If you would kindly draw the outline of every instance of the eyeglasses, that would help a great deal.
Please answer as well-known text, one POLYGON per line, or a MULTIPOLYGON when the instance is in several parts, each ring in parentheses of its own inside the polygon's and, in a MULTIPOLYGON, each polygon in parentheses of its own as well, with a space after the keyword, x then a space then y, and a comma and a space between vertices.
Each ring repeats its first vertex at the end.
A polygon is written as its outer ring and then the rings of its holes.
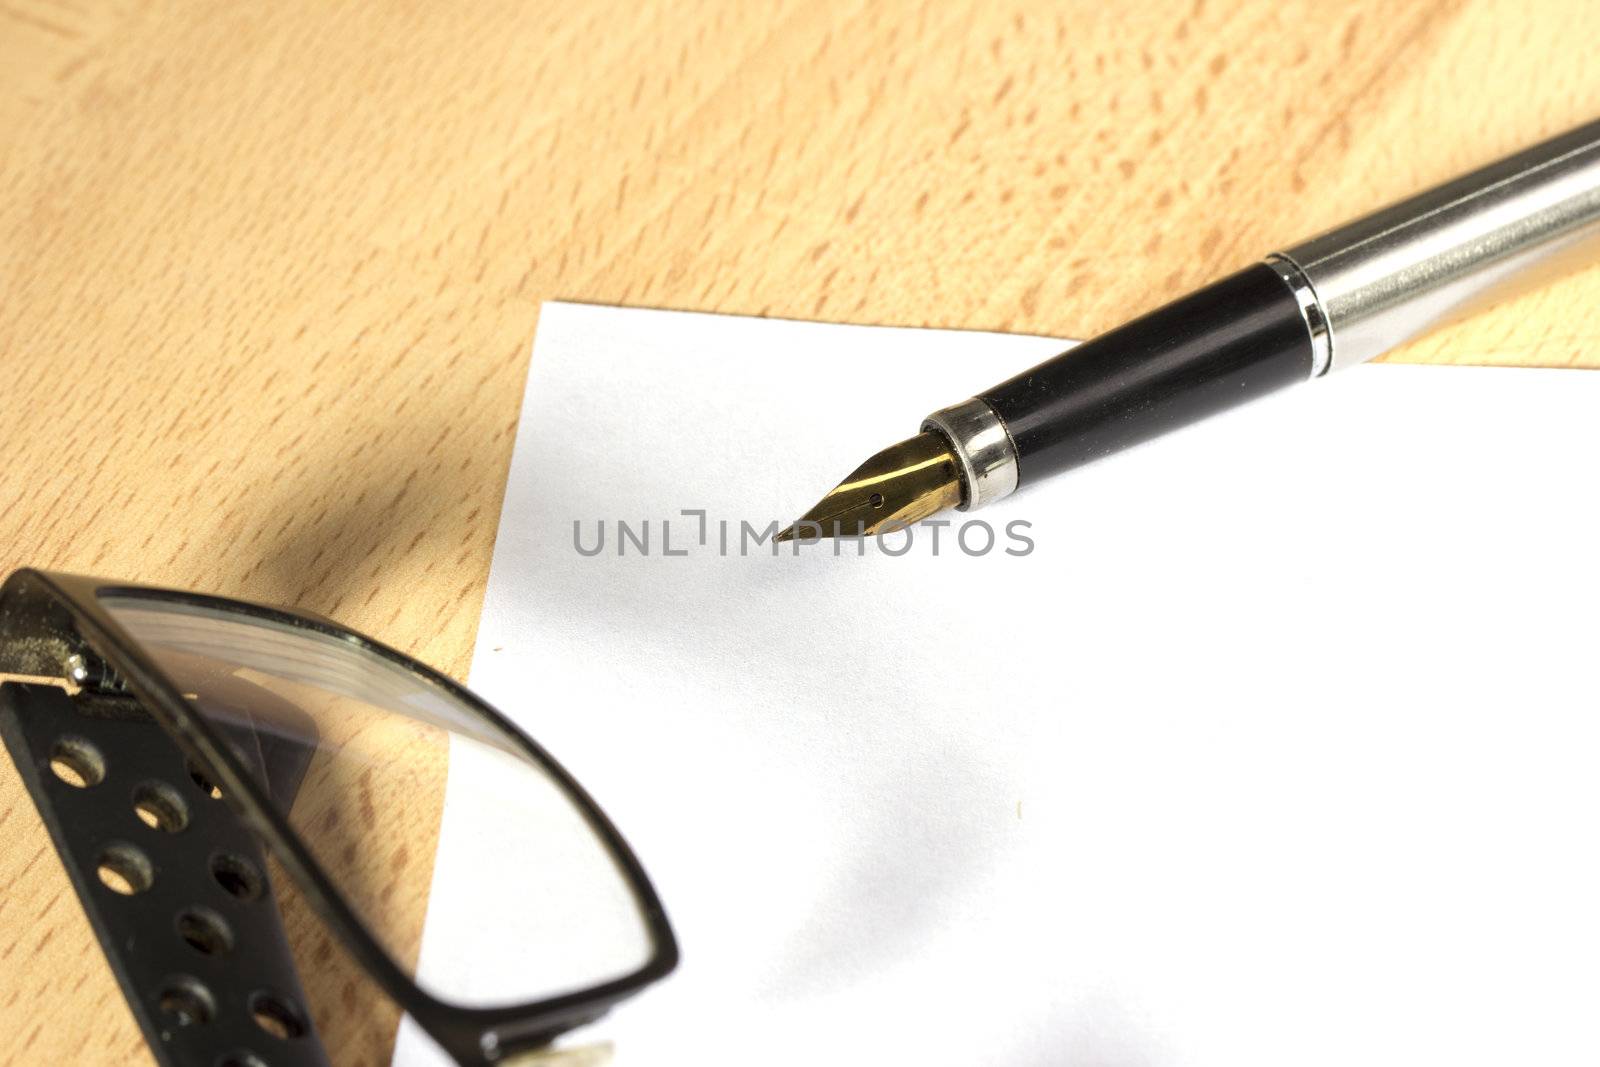
POLYGON ((460 1064, 489 1064, 541 1046, 672 971, 678 951, 664 911, 637 858, 599 807, 549 754, 478 697, 417 661, 325 618, 218 597, 21 569, 0 585, 0 674, 0 728, 153 1050, 165 1063, 236 1067, 325 1062, 275 900, 273 870, 278 870, 382 990, 460 1064), (449 906, 497 916, 430 966, 422 935, 445 804, 458 789, 492 790, 499 808, 489 823, 446 838, 445 848, 478 859, 515 858, 534 875, 513 880, 491 865, 452 891, 449 906))

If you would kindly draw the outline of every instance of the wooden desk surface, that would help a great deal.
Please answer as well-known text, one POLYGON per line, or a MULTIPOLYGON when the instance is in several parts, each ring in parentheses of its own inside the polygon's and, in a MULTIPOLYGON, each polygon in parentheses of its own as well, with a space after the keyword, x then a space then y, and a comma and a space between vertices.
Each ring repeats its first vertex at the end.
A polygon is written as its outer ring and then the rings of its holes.
MULTIPOLYGON (((539 301, 555 298, 818 319, 1088 335, 1291 240, 1596 115, 1600 74, 1582 27, 1590 5, 1479 0, 1429 3, 1122 3, 852 2, 332 4, 319 0, 237 4, 134 0, 3 0, 0 32, 0 573, 30 564, 296 603, 343 619, 460 676, 468 665, 539 301)), ((0 782, 0 1055, 13 1063, 143 1063, 149 1058, 25 793, 8 767, 0 782)), ((1600 271, 1592 270, 1403 350, 1406 360, 1600 366, 1600 271)), ((387 1059, 348 1029, 332 1049, 339 1064, 387 1059)))

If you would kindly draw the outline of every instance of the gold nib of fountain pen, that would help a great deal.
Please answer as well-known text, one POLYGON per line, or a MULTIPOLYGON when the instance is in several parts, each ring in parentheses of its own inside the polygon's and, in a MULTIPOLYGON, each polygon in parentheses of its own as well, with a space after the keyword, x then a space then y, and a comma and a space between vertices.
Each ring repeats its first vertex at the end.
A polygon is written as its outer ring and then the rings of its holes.
POLYGON ((777 541, 870 535, 892 525, 907 526, 939 511, 961 503, 960 463, 942 435, 929 431, 885 449, 864 462, 794 524, 777 535, 777 541))

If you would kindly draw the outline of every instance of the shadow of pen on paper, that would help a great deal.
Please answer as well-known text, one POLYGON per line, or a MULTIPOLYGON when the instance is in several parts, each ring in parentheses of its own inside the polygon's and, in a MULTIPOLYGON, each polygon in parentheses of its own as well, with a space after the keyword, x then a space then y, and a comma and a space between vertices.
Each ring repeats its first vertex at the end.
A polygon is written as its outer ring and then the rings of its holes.
MULTIPOLYGON (((918 960, 930 968, 942 965, 927 946, 984 908, 1016 818, 1013 795, 1005 791, 993 754, 970 747, 955 726, 924 716, 879 679, 876 701, 843 705, 838 723, 764 721, 757 727, 777 749, 805 753, 805 760, 829 764, 837 774, 824 818, 833 829, 823 841, 792 839, 781 860, 764 854, 758 873, 723 867, 716 877, 737 887, 725 891, 761 895, 767 880, 804 884, 826 869, 804 909, 770 916, 789 932, 752 980, 763 996, 802 1000, 833 995, 918 960), (838 757, 857 746, 893 755, 865 763, 838 757)), ((893 655, 892 638, 863 635, 858 662, 843 664, 780 645, 781 620, 762 630, 766 610, 753 610, 739 648, 729 636, 699 635, 688 621, 729 602, 739 583, 684 583, 681 597, 663 596, 650 581, 589 584, 583 565, 550 572, 544 591, 567 609, 560 623, 643 658, 678 664, 686 675, 699 676, 687 659, 740 656, 741 672, 770 692, 800 694, 816 691, 822 674, 843 692, 862 685, 893 655)), ((1027 1067, 1147 1067, 1154 1062, 1135 1016, 1110 993, 1095 993, 1077 1002, 1061 1002, 1058 1018, 1031 1018, 1018 1032, 1018 1047, 996 1050, 996 1061, 1027 1067)), ((697 829, 716 825, 715 812, 697 811, 678 793, 660 792, 650 802, 671 811, 664 823, 697 829)), ((1004 969, 1011 948, 997 943, 987 965, 1004 969)), ((655 756, 666 764, 693 754, 659 750, 655 756)), ((673 567, 677 561, 640 560, 639 568, 673 567)), ((732 568, 769 562, 732 559, 718 563, 732 568)), ((1061 948, 1041 943, 1029 949, 1054 956, 1061 948)), ((693 946, 693 927, 679 932, 693 946)), ((971 965, 951 958, 952 969, 971 965)))
MULTIPOLYGON (((769 991, 802 998, 828 994, 926 956, 927 946, 977 904, 988 872, 1006 845, 1004 829, 987 809, 973 803, 992 783, 952 738, 934 754, 925 745, 896 765, 847 769, 838 780, 837 792, 850 817, 851 832, 833 848, 831 877, 818 887, 810 914, 790 917, 794 933, 763 982, 769 991)), ((920 722, 902 706, 886 706, 869 728, 874 746, 893 751, 897 735, 935 735, 936 726, 920 722)))

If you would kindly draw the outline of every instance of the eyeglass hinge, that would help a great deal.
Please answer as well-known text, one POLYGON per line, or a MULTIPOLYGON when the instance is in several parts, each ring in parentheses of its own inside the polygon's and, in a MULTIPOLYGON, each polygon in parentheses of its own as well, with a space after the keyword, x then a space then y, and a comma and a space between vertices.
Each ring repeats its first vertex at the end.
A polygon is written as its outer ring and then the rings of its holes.
POLYGON ((90 653, 74 652, 65 657, 64 668, 67 679, 81 690, 91 690, 103 694, 125 694, 127 690, 126 683, 112 667, 90 653))

